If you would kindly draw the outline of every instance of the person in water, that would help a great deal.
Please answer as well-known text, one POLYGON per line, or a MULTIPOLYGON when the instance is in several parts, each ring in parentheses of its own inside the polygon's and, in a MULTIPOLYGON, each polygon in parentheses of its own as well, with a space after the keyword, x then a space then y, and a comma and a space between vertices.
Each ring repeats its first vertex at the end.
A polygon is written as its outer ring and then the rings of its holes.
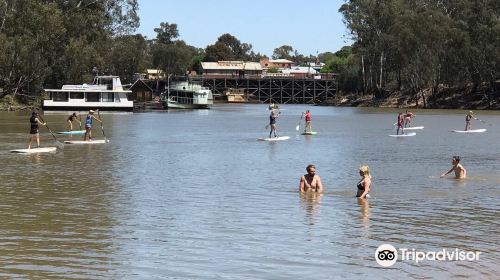
POLYGON ((31 145, 33 140, 36 139, 37 144, 37 148, 41 147, 40 146, 39 128, 39 124, 44 126, 47 124, 41 122, 38 117, 38 113, 36 112, 32 112, 32 116, 30 118, 30 134, 29 138, 28 149, 31 149, 31 145))
POLYGON ((321 178, 317 175, 316 174, 316 166, 311 164, 306 167, 307 174, 304 175, 300 178, 299 189, 300 192, 311 192, 322 193, 323 191, 323 186, 321 180, 321 178))
POLYGON ((455 172, 455 178, 458 179, 465 179, 466 177, 466 170, 460 163, 460 157, 458 156, 453 156, 452 161, 452 167, 448 172, 444 173, 440 176, 442 178, 453 171, 455 172))
POLYGON ((356 197, 361 198, 369 198, 369 194, 371 187, 371 178, 369 166, 365 165, 364 165, 360 167, 359 172, 359 173, 362 178, 358 183, 357 186, 357 192, 356 197))
POLYGON ((81 128, 81 121, 77 121, 79 120, 77 119, 77 115, 75 111, 73 114, 69 116, 67 120, 68 126, 68 131, 72 131, 73 129, 73 122, 76 121, 80 122, 79 123, 81 128))
POLYGON ((469 111, 466 116, 465 120, 466 122, 465 131, 467 131, 471 129, 471 121, 473 118, 476 119, 473 115, 473 111, 469 111))
POLYGON ((402 134, 404 134, 404 130, 403 123, 404 121, 402 113, 400 112, 397 119, 397 134, 395 135, 399 135, 399 131, 401 127, 402 134))
POLYGON ((311 114, 309 110, 306 110, 306 112, 302 114, 305 118, 306 125, 305 126, 304 133, 311 132, 312 132, 311 119, 311 114))
POLYGON ((91 110, 89 110, 89 112, 86 117, 85 128, 86 131, 84 137, 84 141, 87 141, 87 135, 90 142, 92 139, 91 135, 92 129, 92 119, 94 119, 100 122, 102 122, 100 119, 95 117, 94 115, 95 111, 91 110))
POLYGON ((277 130, 276 121, 280 113, 278 110, 272 110, 270 116, 270 124, 269 122, 270 127, 270 131, 269 138, 271 138, 274 131, 274 137, 277 137, 277 130))
POLYGON ((405 122, 404 126, 406 129, 407 125, 409 127, 411 127, 411 120, 414 116, 415 115, 411 112, 407 110, 406 109, 405 118, 405 122))

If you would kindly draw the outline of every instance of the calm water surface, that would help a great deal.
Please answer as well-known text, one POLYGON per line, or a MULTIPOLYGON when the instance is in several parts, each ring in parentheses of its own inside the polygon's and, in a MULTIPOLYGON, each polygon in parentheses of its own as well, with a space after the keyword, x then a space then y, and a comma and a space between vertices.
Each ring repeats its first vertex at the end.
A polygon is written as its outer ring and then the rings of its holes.
MULTIPOLYGON (((489 124, 473 123, 474 128, 488 128, 488 133, 471 135, 453 134, 450 130, 463 129, 465 111, 417 111, 414 124, 426 126, 416 137, 397 139, 387 137, 396 118, 396 110, 312 107, 314 129, 319 134, 312 137, 301 136, 294 130, 306 105, 285 105, 278 123, 280 135, 291 135, 290 141, 275 143, 255 141, 267 135, 268 113, 264 105, 220 105, 211 110, 103 115, 106 133, 112 141, 106 145, 68 146, 54 154, 26 155, 9 154, 10 149, 24 148, 29 125, 27 113, 0 113, 0 278, 18 279, 308 279, 357 278, 448 278, 465 277, 492 279, 500 274, 500 213, 500 113, 480 111, 478 116, 489 124), (385 242, 399 248, 413 248, 423 251, 455 248, 482 252, 480 260, 475 262, 398 262, 392 268, 382 269, 374 260, 374 250, 385 242), (302 196, 297 192, 298 181, 308 163, 314 163, 328 193, 318 197, 302 196), (359 201, 354 197, 361 163, 370 165, 373 175, 372 199, 359 201), (451 167, 451 155, 459 154, 470 178, 466 180, 439 179, 439 175, 451 167)), ((54 130, 63 130, 66 114, 46 113, 44 117, 54 130)), ((54 145, 51 136, 42 129, 42 145, 54 145)), ((95 124, 94 135, 102 138, 99 127, 95 124)))

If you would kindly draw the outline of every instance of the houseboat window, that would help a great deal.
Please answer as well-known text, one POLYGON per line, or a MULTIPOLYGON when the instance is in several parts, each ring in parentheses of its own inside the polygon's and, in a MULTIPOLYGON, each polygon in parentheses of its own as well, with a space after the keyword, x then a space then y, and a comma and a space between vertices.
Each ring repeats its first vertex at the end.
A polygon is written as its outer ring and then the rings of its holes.
POLYGON ((82 92, 71 92, 70 94, 70 98, 73 99, 84 99, 84 93, 82 92))
POLYGON ((68 101, 69 93, 67 92, 54 92, 52 93, 53 101, 58 102, 66 102, 68 101))
POLYGON ((51 92, 45 92, 43 96, 44 100, 50 100, 52 99, 52 95, 51 92))
POLYGON ((100 93, 96 92, 87 92, 86 95, 86 102, 100 102, 100 93))
POLYGON ((102 95, 102 102, 114 102, 114 93, 107 92, 103 92, 102 95))

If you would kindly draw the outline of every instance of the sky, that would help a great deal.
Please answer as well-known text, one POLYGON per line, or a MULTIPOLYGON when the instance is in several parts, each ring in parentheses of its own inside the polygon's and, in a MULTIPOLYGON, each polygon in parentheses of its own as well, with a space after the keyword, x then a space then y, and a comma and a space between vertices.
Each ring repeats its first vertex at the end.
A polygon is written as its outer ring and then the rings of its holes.
POLYGON ((151 39, 157 36, 154 30, 162 22, 176 23, 182 40, 189 44, 202 49, 215 42, 219 36, 225 33, 229 33, 237 38, 243 43, 251 43, 254 51, 271 56, 274 49, 283 45, 290 45, 300 53, 306 55, 320 53, 328 51, 335 52, 343 46, 351 44, 342 17, 338 10, 345 1, 341 0, 254 0, 250 1, 236 0, 191 0, 187 1, 175 0, 138 0, 139 6, 140 26, 137 32, 141 33, 151 39))

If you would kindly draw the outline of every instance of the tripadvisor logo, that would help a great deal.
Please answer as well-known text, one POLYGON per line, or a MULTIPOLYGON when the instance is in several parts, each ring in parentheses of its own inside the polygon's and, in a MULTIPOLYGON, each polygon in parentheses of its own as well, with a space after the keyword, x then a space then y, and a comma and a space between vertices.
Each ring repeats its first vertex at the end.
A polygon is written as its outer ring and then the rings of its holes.
POLYGON ((395 264, 398 259, 398 255, 400 256, 399 260, 404 261, 409 261, 417 263, 417 264, 422 261, 478 261, 480 257, 481 252, 477 251, 466 251, 455 248, 454 250, 442 249, 438 251, 419 251, 415 249, 400 248, 398 249, 389 244, 382 244, 375 250, 375 259, 378 264, 383 267, 389 267, 395 264))
POLYGON ((396 248, 389 244, 383 244, 379 246, 375 252, 375 259, 379 265, 385 267, 389 267, 395 264, 397 260, 397 252, 396 248))

